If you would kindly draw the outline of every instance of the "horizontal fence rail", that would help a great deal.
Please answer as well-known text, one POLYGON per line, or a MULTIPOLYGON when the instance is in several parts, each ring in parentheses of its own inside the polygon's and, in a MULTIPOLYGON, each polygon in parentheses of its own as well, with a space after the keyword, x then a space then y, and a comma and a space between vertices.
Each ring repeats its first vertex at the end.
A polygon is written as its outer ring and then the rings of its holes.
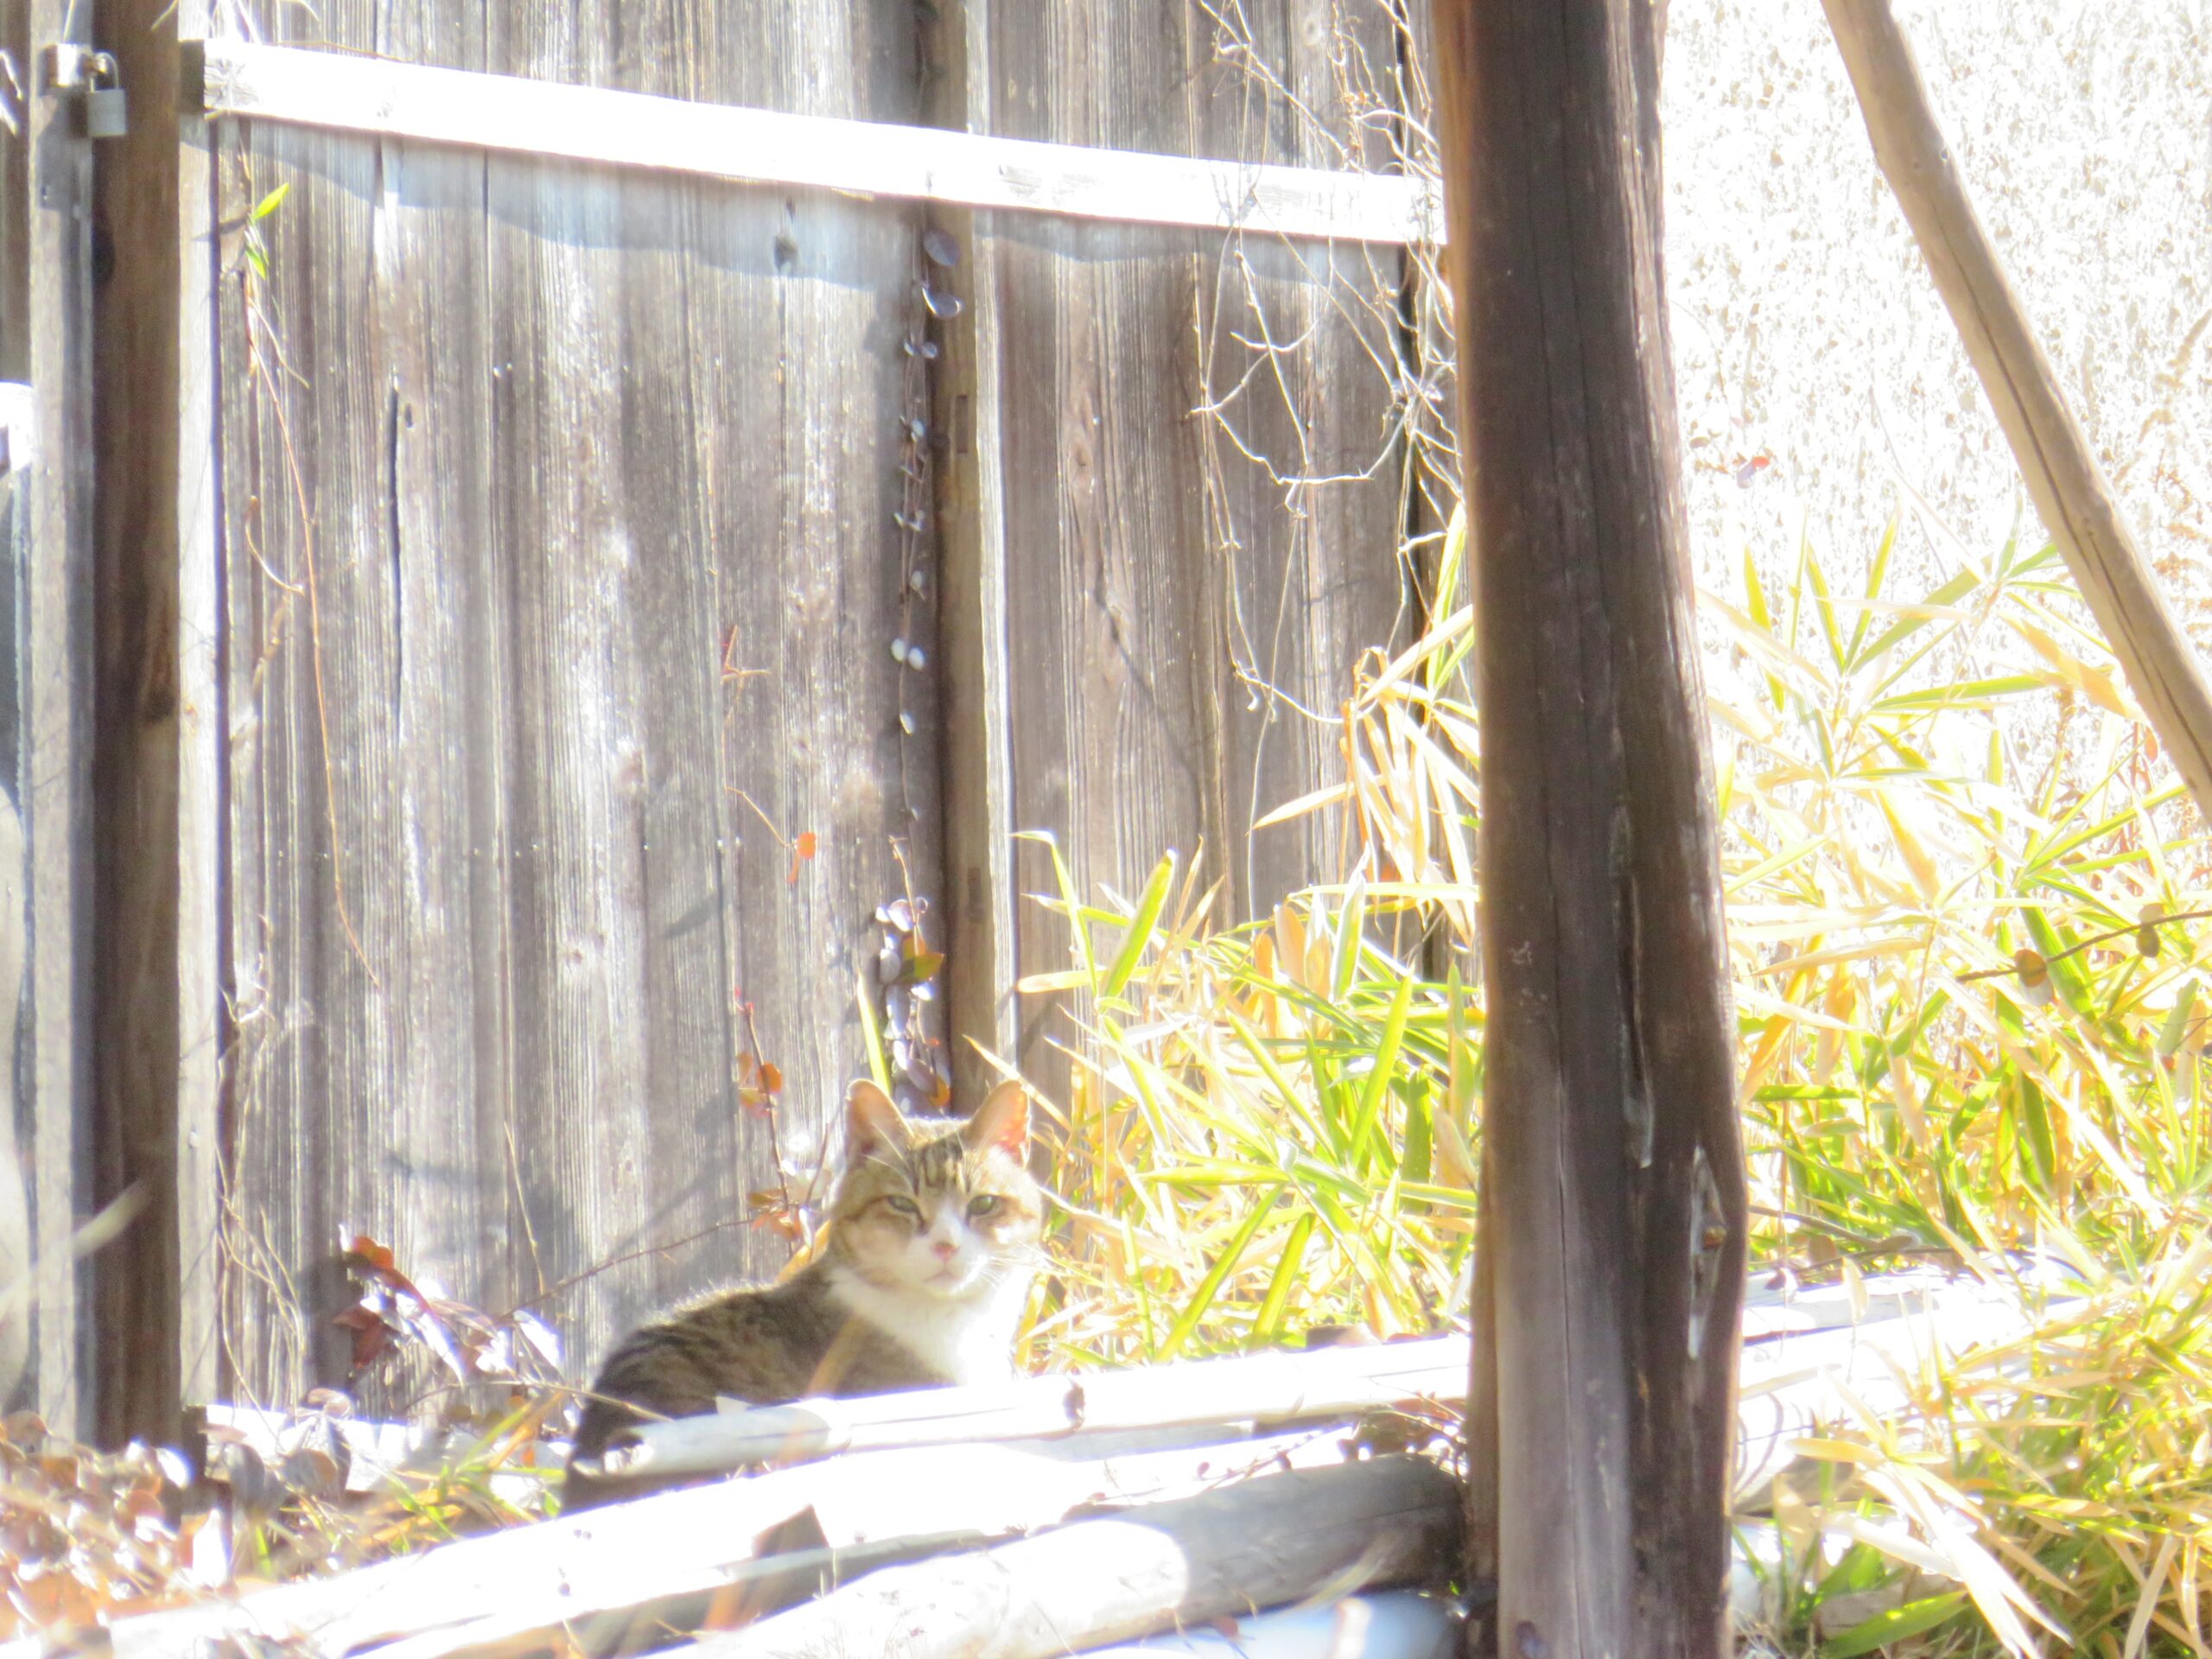
POLYGON ((1128 223, 1154 224, 1390 245, 1441 242, 1444 217, 1440 198, 1408 176, 1226 162, 998 137, 941 129, 799 115, 227 39, 190 42, 187 67, 198 60, 204 112, 490 149, 864 194, 1128 223))

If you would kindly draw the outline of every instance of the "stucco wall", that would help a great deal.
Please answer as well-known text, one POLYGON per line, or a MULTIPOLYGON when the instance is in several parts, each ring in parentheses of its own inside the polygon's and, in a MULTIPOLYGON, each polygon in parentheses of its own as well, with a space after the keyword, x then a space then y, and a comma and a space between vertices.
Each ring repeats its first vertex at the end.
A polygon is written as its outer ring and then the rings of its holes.
MULTIPOLYGON (((1898 556, 1902 569, 1994 550, 2018 514, 2023 541, 2042 538, 2010 456, 1895 203, 1873 164, 1866 133, 1817 0, 1673 0, 1664 74, 1669 275, 1694 542, 1701 578, 1738 592, 1746 543, 1770 575, 1792 566, 1802 526, 1836 578, 1854 581, 1895 504, 1909 511, 1898 556)), ((1934 98, 1986 222, 2147 552, 2164 571, 2201 645, 2212 645, 2212 0, 1898 0, 1934 98)))

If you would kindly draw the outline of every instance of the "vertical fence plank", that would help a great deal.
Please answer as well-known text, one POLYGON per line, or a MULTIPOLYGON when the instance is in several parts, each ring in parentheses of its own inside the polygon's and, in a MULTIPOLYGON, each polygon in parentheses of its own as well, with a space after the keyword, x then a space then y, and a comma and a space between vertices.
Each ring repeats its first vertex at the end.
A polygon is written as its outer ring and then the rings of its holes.
MULTIPOLYGON (((393 1169, 376 1222, 403 1256, 445 1275, 470 1300, 520 1294, 514 1266, 526 1249, 505 1128, 515 1090, 513 999, 505 976, 512 957, 507 902, 512 849, 503 799, 513 759, 487 735, 510 732, 502 582, 492 559, 492 367, 482 156, 391 143, 378 148, 365 331, 379 369, 370 440, 378 446, 390 519, 382 534, 378 585, 390 588, 391 782, 403 866, 387 1012, 404 1034, 399 1075, 384 1111, 393 1120, 389 1140, 407 1162, 393 1169)), ((480 68, 487 62, 483 7, 385 0, 376 11, 377 49, 390 57, 480 68)))
MULTIPOLYGON (((213 1400, 219 1387, 220 1253, 225 1147, 221 1103, 221 1046, 229 1033, 224 1000, 222 768, 226 738, 221 677, 221 584, 217 292, 220 245, 213 135, 181 91, 175 137, 176 370, 177 798, 175 1058, 175 1228, 178 1274, 176 1399, 134 1405, 134 1419, 213 1400)), ((212 16, 207 0, 179 0, 170 12, 181 34, 206 35, 212 16)))
MULTIPOLYGON (((1156 859, 1172 849, 1225 881, 1221 918, 1261 913, 1291 888, 1337 869, 1339 853, 1306 823, 1249 834, 1265 811, 1336 773, 1336 715, 1358 650, 1397 638, 1403 619, 1394 398, 1394 304, 1368 308, 1367 295, 1397 293, 1399 252, 1000 215, 976 260, 997 321, 996 362, 976 376, 975 435, 997 431, 1010 780, 994 840, 1030 828, 1054 834, 1087 898, 1105 883, 1132 897, 1156 859)), ((1327 132, 1338 28, 1392 55, 1388 13, 1294 3, 1249 9, 1249 40, 1224 41, 1199 8, 1056 2, 990 10, 987 44, 961 49, 989 73, 965 99, 968 124, 1001 136, 1338 167, 1373 161, 1349 130, 1327 132)), ((1015 975, 1065 964, 1065 925, 1022 897, 1054 890, 1048 855, 1026 847, 1014 859, 1014 950, 995 965, 1001 993, 1015 975)), ((1023 1068, 1054 1093, 1065 1084, 1050 1039, 1073 1034, 1055 1019, 1058 998, 1024 1004, 1014 1039, 1023 1068)), ((983 868, 992 848, 960 845, 952 868, 983 868)), ((971 2, 963 18, 971 36, 983 13, 971 2)))
MULTIPOLYGON (((19 798, 28 845, 29 961, 37 1403, 59 1432, 89 1432, 98 1376, 86 1306, 88 1276, 73 1237, 90 1197, 92 1148, 85 942, 89 905, 90 593, 92 561, 90 284, 92 157, 70 100, 35 83, 29 89, 28 348, 37 454, 29 471, 28 537, 19 626, 22 720, 19 798)), ((85 38, 90 20, 59 0, 30 0, 17 63, 32 65, 43 44, 85 38)))
MULTIPOLYGON (((0 1402, 15 1408, 33 1370, 35 1304, 29 1281, 35 1260, 32 1204, 35 1169, 27 1152, 35 1144, 35 1125, 21 1067, 22 1017, 29 967, 29 862, 22 817, 21 603, 28 549, 30 479, 24 454, 16 452, 0 484, 0 787, 4 787, 6 843, 0 855, 0 965, 13 982, 0 987, 0 1019, 5 1019, 11 1038, 1 1048, 10 1084, 0 1097, 0 1248, 17 1293, 0 1312, 0 1402)), ((29 175, 27 132, 0 136, 0 382, 6 382, 10 426, 34 418, 29 388, 29 175)), ((28 0, 0 0, 0 42, 11 51, 25 50, 28 43, 28 0)))
POLYGON ((22 818, 16 808, 19 751, 19 680, 15 599, 26 555, 27 478, 12 459, 0 482, 0 592, 4 592, 4 628, 0 628, 0 662, 6 672, 0 683, 0 768, 10 786, 0 791, 0 1074, 11 1081, 0 1103, 0 1269, 10 1288, 0 1304, 0 1403, 13 1410, 26 1379, 33 1379, 35 1234, 31 1164, 22 1155, 26 1143, 35 1144, 35 1123, 21 1124, 21 1017, 29 966, 29 861, 22 818))
MULTIPOLYGON (((932 378, 931 421, 938 438, 938 504, 943 562, 945 915, 954 1071, 963 1097, 971 1097, 996 1072, 981 1059, 979 1046, 1004 1058, 1016 1052, 1017 1007, 1013 988, 1016 907, 1014 827, 1007 492, 1001 385, 1006 349, 995 214, 939 206, 928 214, 931 226, 952 240, 964 311, 941 331, 944 354, 932 378)), ((956 130, 989 131, 990 35, 986 0, 945 0, 923 40, 925 79, 936 91, 925 117, 956 130)))
POLYGON ((133 95, 130 134, 96 149, 97 218, 108 254, 95 298, 96 465, 95 696, 96 934, 93 995, 104 1033, 94 1056, 101 1198, 135 1190, 141 1205, 134 1224, 96 1262, 100 1328, 135 1338, 110 1344, 99 1413, 107 1439, 174 1436, 177 1400, 212 1386, 213 1262, 219 1139, 214 1093, 218 963, 213 754, 219 723, 215 680, 211 226, 205 121, 160 92, 180 82, 179 35, 205 32, 206 6, 106 0, 94 19, 133 95))

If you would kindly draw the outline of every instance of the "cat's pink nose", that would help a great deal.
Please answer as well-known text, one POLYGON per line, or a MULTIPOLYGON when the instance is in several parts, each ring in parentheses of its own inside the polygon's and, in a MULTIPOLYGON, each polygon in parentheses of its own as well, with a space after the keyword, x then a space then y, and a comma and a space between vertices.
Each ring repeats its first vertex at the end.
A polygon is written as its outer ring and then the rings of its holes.
POLYGON ((941 1260, 950 1260, 956 1251, 957 1246, 954 1242, 944 1240, 937 1240, 932 1242, 934 1249, 941 1260))

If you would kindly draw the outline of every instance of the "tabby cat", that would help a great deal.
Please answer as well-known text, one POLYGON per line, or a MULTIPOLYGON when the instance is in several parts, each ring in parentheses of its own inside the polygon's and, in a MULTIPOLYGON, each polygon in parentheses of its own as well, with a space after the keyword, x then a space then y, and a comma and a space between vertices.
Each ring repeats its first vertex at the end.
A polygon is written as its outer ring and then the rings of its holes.
POLYGON ((1014 1337, 1034 1273, 1042 1207, 1039 1190, 1025 1168, 1028 1141, 1027 1100, 1018 1082, 1000 1084, 965 1122, 945 1129, 906 1119, 874 1083, 861 1081, 848 1096, 844 1167, 830 1202, 827 1234, 817 1259, 778 1284, 714 1293, 636 1331, 614 1351, 594 1382, 574 1443, 563 1504, 569 1510, 634 1496, 667 1482, 582 1475, 576 1461, 598 1456, 626 1429, 643 1421, 715 1411, 718 1396, 764 1405, 820 1395, 857 1395, 1008 1377, 1014 1337))

